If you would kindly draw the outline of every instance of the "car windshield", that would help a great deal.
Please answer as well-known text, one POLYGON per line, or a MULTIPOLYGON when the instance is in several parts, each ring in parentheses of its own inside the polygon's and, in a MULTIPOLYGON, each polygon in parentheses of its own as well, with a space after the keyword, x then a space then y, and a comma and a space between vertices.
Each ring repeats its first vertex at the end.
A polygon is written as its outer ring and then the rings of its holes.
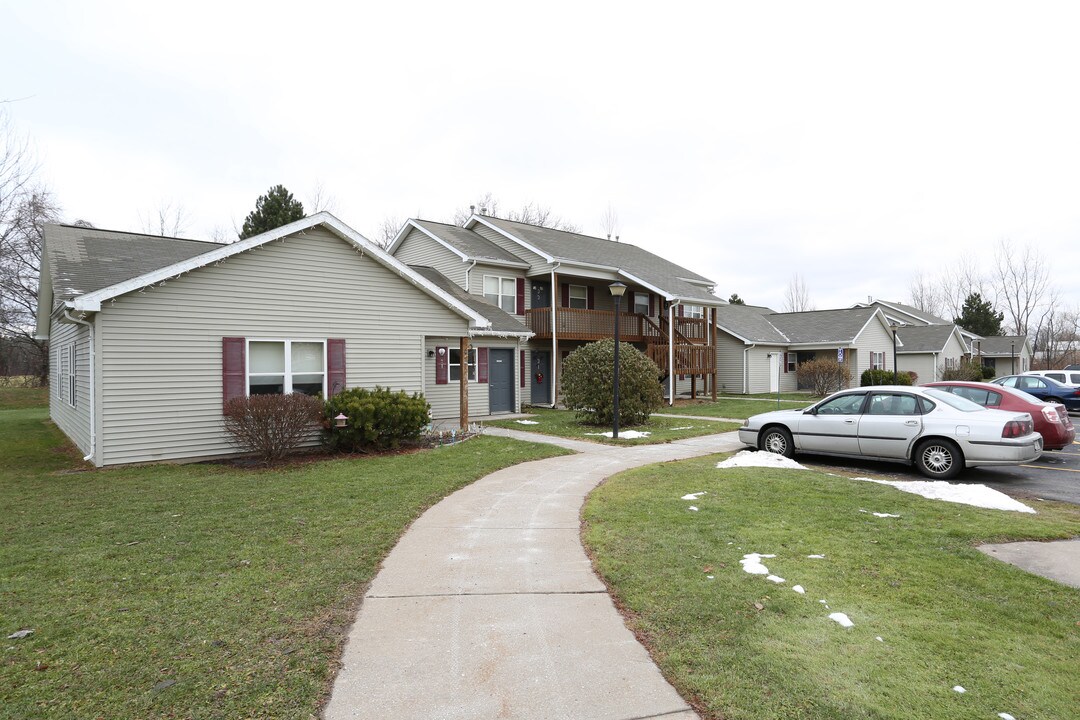
POLYGON ((955 409, 965 412, 970 412, 981 411, 987 409, 982 406, 965 398, 940 390, 932 388, 925 388, 924 391, 927 396, 939 401, 955 409))

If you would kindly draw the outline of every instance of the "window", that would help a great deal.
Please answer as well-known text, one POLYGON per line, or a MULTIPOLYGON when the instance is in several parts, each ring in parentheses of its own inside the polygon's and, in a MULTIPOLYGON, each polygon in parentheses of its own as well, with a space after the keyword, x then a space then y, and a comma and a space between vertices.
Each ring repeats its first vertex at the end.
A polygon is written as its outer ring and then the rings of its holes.
POLYGON ((875 352, 871 351, 871 369, 880 370, 884 369, 885 361, 885 352, 875 352))
POLYGON ((951 357, 945 357, 945 368, 949 370, 958 368, 960 360, 959 358, 951 357))
POLYGON ((914 415, 919 414, 916 398, 911 395, 887 393, 873 393, 867 412, 871 415, 914 415))
MULTIPOLYGON (((448 364, 450 381, 460 381, 461 377, 461 354, 460 349, 455 349, 451 348, 449 351, 449 360, 448 364)), ((477 352, 476 348, 469 348, 468 353, 468 380, 472 381, 476 381, 477 357, 477 352)))
POLYGON ((325 394, 325 341, 250 340, 248 344, 247 387, 249 395, 302 393, 308 395, 325 394))
POLYGON ((817 406, 816 410, 816 414, 821 415, 843 415, 858 414, 865 398, 865 393, 858 393, 843 395, 830 399, 817 406))
POLYGON ((484 295, 485 299, 508 313, 513 314, 517 313, 516 300, 516 291, 517 283, 515 278, 484 275, 484 295))
POLYGON ((567 307, 579 309, 588 309, 588 290, 586 286, 574 285, 569 285, 569 303, 567 307))
POLYGON ((633 313, 649 316, 649 293, 635 292, 633 302, 633 313))
POLYGON ((794 352, 788 352, 783 354, 786 359, 786 372, 797 372, 797 361, 798 355, 794 352))
POLYGON ((68 393, 67 396, 67 402, 72 407, 77 407, 77 386, 76 382, 77 376, 77 352, 75 343, 72 343, 67 347, 68 355, 66 384, 68 393))
POLYGON ((685 305, 684 317, 696 319, 704 319, 704 307, 696 305, 685 305))

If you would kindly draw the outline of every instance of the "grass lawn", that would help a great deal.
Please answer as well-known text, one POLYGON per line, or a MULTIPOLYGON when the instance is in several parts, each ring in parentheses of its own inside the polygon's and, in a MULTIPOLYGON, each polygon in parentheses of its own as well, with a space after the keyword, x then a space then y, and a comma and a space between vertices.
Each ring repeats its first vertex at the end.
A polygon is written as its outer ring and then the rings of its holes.
POLYGON ((41 407, 19 408, 25 401, 2 396, 12 409, 0 410, 0 629, 4 637, 26 627, 35 631, 23 640, 4 640, 0 668, 0 717, 22 718, 315 718, 334 672, 344 634, 361 597, 381 561, 411 521, 445 495, 501 467, 565 452, 553 447, 485 437, 431 451, 360 459, 320 460, 276 470, 245 470, 219 464, 160 465, 85 472, 41 407))
POLYGON ((1035 503, 1038 515, 989 510, 922 498, 887 487, 816 472, 749 468, 717 470, 716 457, 652 466, 618 475, 594 491, 585 508, 585 538, 599 569, 668 679, 709 718, 741 719, 822 718, 988 718, 1007 712, 1019 719, 1076 717, 1080 701, 1080 592, 983 556, 974 546, 987 541, 1058 539, 1080 535, 1080 507, 1046 502, 1035 503), (760 562, 786 581, 780 585, 744 571, 739 561, 748 553, 776 553, 760 562), (855 625, 846 629, 827 617, 831 611, 846 613, 855 625), (679 500, 685 493, 708 492, 694 501, 679 500), (795 584, 805 587, 805 596, 791 590, 795 584), (874 511, 901 516, 879 518, 874 511))
POLYGON ((727 432, 738 428, 738 423, 729 423, 710 421, 696 421, 652 416, 646 424, 630 427, 620 427, 620 437, 618 441, 605 437, 601 433, 610 432, 612 428, 585 425, 578 421, 572 411, 535 408, 529 411, 533 414, 528 420, 537 424, 522 424, 513 420, 487 422, 492 426, 617 445, 635 445, 664 443, 685 438, 727 432), (622 437, 622 432, 631 430, 650 433, 648 437, 630 438, 622 437))
POLYGON ((774 397, 771 401, 757 399, 733 398, 727 398, 719 399, 715 402, 709 401, 676 405, 669 408, 665 407, 660 412, 667 414, 696 415, 711 417, 743 419, 754 415, 779 409, 795 409, 807 407, 816 400, 804 397, 800 400, 781 400, 779 406, 774 397))

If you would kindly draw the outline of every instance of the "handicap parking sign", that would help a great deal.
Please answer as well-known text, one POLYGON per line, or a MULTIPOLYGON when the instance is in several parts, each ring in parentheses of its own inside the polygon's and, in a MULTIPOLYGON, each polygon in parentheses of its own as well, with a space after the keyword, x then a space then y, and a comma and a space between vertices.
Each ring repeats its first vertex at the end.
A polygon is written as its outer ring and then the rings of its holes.
POLYGON ((843 347, 837 348, 837 363, 844 363, 845 352, 843 347))

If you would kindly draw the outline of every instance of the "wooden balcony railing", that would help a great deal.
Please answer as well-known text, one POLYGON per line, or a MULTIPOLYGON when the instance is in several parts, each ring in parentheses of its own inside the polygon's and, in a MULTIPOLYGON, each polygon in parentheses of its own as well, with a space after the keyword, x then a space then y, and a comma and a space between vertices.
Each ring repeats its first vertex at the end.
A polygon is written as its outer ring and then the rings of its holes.
MULTIPOLYGON (((709 375, 714 373, 716 369, 716 346, 692 344, 675 344, 674 349, 675 374, 696 375, 709 375)), ((668 374, 669 347, 665 344, 648 344, 647 349, 647 354, 656 364, 664 375, 668 374)))
MULTIPOLYGON (((591 341, 614 337, 614 311, 577 309, 558 307, 556 314, 556 334, 559 339, 591 341)), ((667 343, 667 332, 660 325, 640 314, 620 313, 620 338, 626 342, 667 343)), ((552 338, 551 307, 526 309, 526 324, 538 339, 552 338)), ((708 340, 707 322, 703 319, 687 318, 676 318, 676 330, 693 344, 705 344, 708 340)))

